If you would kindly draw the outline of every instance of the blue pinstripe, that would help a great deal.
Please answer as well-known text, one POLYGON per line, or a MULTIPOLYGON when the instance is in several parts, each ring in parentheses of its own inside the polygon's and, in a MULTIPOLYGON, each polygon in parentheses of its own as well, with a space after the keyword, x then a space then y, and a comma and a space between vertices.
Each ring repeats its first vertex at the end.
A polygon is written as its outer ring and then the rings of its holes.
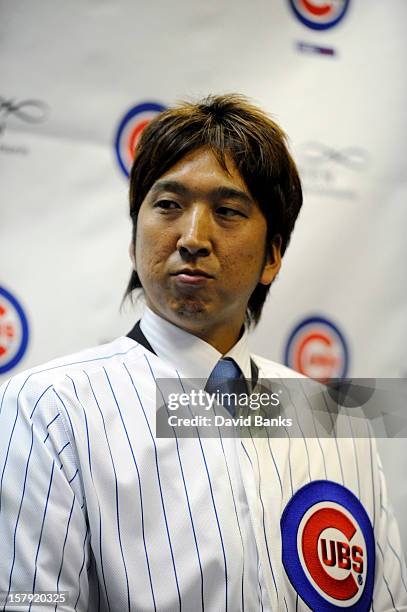
MULTIPOLYGON (((400 571, 401 579, 403 583, 403 585, 407 594, 407 586, 405 582, 404 577, 402 562, 400 557, 397 553, 397 552, 392 545, 390 541, 388 533, 387 534, 387 542, 389 547, 397 559, 400 567, 400 571)), ((381 506, 382 511, 384 511, 386 515, 388 514, 388 510, 382 505, 381 506)))
MULTIPOLYGON (((307 459, 307 465, 308 469, 309 481, 311 481, 310 464, 310 460, 308 448, 302 427, 301 426, 301 419, 298 418, 298 413, 297 408, 295 404, 292 399, 290 391, 286 385, 282 382, 281 385, 286 389, 290 404, 293 405, 295 411, 296 417, 296 422, 298 423, 304 443, 307 459)), ((286 431, 288 437, 290 437, 287 430, 286 431)), ((291 490, 292 488, 292 480, 291 482, 291 490)), ((282 380, 280 377, 280 382, 282 380)))
MULTIPOLYGON (((99 580, 97 580, 97 584, 98 602, 98 612, 100 612, 100 606, 101 600, 100 587, 99 580)), ((110 611, 110 606, 109 609, 110 611)))
POLYGON ((67 377, 71 382, 74 390, 75 396, 83 411, 83 412, 85 423, 87 440, 88 456, 90 471, 92 473, 91 459, 90 446, 89 434, 88 423, 85 409, 79 399, 79 398, 74 381, 68 374, 67 377))
MULTIPOLYGON (((105 575, 103 562, 102 541, 102 529, 101 510, 99 500, 98 501, 99 525, 99 551, 101 567, 103 581, 105 593, 109 611, 111 610, 108 594, 105 575)), ((97 401, 89 376, 86 371, 83 371, 88 380, 89 385, 96 404, 97 404, 97 401)), ((91 474, 92 481, 94 484, 93 478, 92 471, 91 474)))
MULTIPOLYGON (((241 541, 243 554, 242 557, 242 580, 241 584, 242 606, 242 611, 244 612, 244 573, 245 569, 244 564, 244 543, 240 523, 234 493, 231 479, 229 469, 227 462, 224 448, 223 441, 221 434, 220 427, 218 427, 218 432, 226 468, 234 506, 237 522, 239 532, 241 541)), ((213 408, 215 414, 217 414, 215 408, 213 408)))
MULTIPOLYGON (((109 612, 111 610, 106 581, 103 562, 102 545, 102 522, 100 504, 99 506, 99 550, 101 566, 104 588, 106 596, 106 600, 108 605, 109 612)), ((100 601, 99 604, 100 606, 100 601)))
POLYGON ((258 492, 261 505, 262 509, 262 518, 264 538, 266 546, 267 554, 271 572, 276 592, 277 598, 277 603, 279 600, 279 595, 271 560, 265 522, 265 510, 263 501, 261 493, 261 475, 259 467, 259 462, 257 448, 251 435, 253 447, 255 451, 258 468, 259 482, 258 492))
MULTIPOLYGON (((129 372, 130 379, 137 396, 141 408, 143 413, 144 417, 154 448, 155 460, 157 476, 161 502, 168 541, 172 562, 179 603, 179 609, 181 612, 181 596, 179 586, 178 579, 170 534, 162 490, 159 468, 158 461, 158 455, 157 448, 154 437, 151 430, 145 410, 136 386, 129 372)), ((149 362, 146 356, 145 356, 147 363, 149 362)))
POLYGON ((52 387, 52 385, 49 385, 43 392, 39 397, 36 402, 30 415, 30 419, 32 419, 33 416, 38 404, 42 398, 52 387))
MULTIPOLYGON (((142 534, 147 567, 148 571, 151 592, 154 608, 156 611, 156 602, 153 585, 151 572, 145 536, 144 517, 144 513, 142 497, 142 493, 140 473, 131 442, 124 421, 120 407, 118 403, 109 379, 108 378, 109 383, 116 405, 117 406, 124 430, 137 473, 139 488, 140 504, 141 518, 142 534)), ((126 370, 127 370, 125 364, 123 364, 126 370)))
MULTIPOLYGON (((65 536, 62 550, 62 554, 60 567, 57 579, 56 588, 56 589, 59 594, 59 583, 63 565, 65 549, 66 543, 68 536, 71 519, 75 502, 76 498, 74 493, 71 507, 68 519, 65 536)), ((57 604, 56 603, 55 608, 55 612, 57 609, 57 604)))
POLYGON ((289 472, 290 482, 291 496, 293 493, 293 480, 292 476, 291 455, 291 438, 286 428, 287 427, 283 427, 287 436, 288 442, 288 452, 287 456, 288 462, 289 472))
MULTIPOLYGON (((228 611, 228 579, 226 554, 225 551, 223 538, 218 516, 216 505, 214 497, 212 484, 206 460, 205 454, 203 449, 201 437, 198 432, 198 439, 203 460, 208 480, 210 491, 213 508, 220 538, 221 545, 224 561, 225 583, 225 610, 228 611)), ((181 379, 179 379, 181 382, 181 387, 185 393, 185 389, 182 383, 181 379)))
POLYGON ((257 554, 257 556, 258 581, 259 591, 259 600, 262 612, 264 611, 263 602, 263 596, 261 584, 260 575, 259 569, 260 571, 259 558, 257 554))
POLYGON ((373 493, 372 498, 372 504, 373 508, 372 510, 373 518, 372 522, 373 526, 373 529, 375 529, 376 519, 375 496, 375 491, 374 474, 373 465, 372 448, 371 431, 370 433, 369 423, 367 422, 367 426, 369 441, 370 462, 371 468, 371 473, 372 489, 373 493))
POLYGON ((16 414, 13 425, 8 444, 4 463, 2 471, 2 473, 0 481, 0 513, 1 515, 2 507, 2 500, 3 480, 5 471, 9 454, 12 439, 16 425, 18 417, 18 403, 20 394, 23 388, 24 387, 22 387, 19 392, 17 399, 17 407, 16 414))
MULTIPOLYGON (((342 482, 343 486, 345 484, 343 468, 338 445, 338 441, 336 435, 334 435, 334 438, 337 452, 338 460, 340 468, 342 482)), ((328 415, 329 415, 332 425, 332 431, 334 431, 334 423, 331 412, 329 409, 326 398, 325 394, 322 394, 328 415)))
MULTIPOLYGON (((175 439, 177 455, 180 467, 180 471, 183 483, 191 524, 198 561, 200 573, 201 581, 201 604, 202 612, 204 611, 204 579, 199 549, 193 517, 187 488, 180 454, 178 437, 177 437, 175 428, 172 427, 173 434, 175 439)), ((165 401, 164 396, 161 389, 158 384, 155 376, 153 372, 152 372, 156 385, 160 392, 163 402, 166 407, 167 415, 169 415, 168 411, 168 407, 165 401)))
POLYGON ((0 417, 2 411, 4 398, 6 394, 8 388, 10 384, 13 379, 11 377, 7 382, 6 387, 5 385, 4 393, 3 393, 0 405, 0 417))
POLYGON ((58 454, 59 457, 61 454, 68 445, 70 445, 70 442, 69 441, 65 443, 65 444, 57 454, 58 454))
POLYGON ((270 439, 268 431, 268 427, 265 428, 266 432, 268 445, 269 450, 275 469, 279 482, 281 494, 281 498, 283 499, 283 488, 281 479, 280 475, 271 447, 270 443, 270 439))
POLYGON ((360 482, 359 465, 356 448, 355 442, 355 438, 353 429, 352 424, 352 420, 350 417, 348 409, 346 407, 346 413, 349 418, 349 424, 352 436, 352 442, 355 460, 357 473, 358 493, 358 497, 360 497, 360 482))
MULTIPOLYGON (((395 606, 394 599, 387 580, 384 571, 383 572, 382 576, 386 586, 387 590, 391 599, 393 610, 398 611, 397 607, 395 606)), ((378 548, 381 554, 384 563, 384 554, 381 547, 380 546, 379 542, 376 542, 378 548)))
MULTIPOLYGON (((48 505, 50 494, 52 484, 55 465, 55 461, 53 461, 52 464, 51 472, 48 489, 46 499, 43 516, 41 526, 40 534, 36 553, 35 560, 35 565, 32 590, 34 594, 37 573, 39 552, 42 539, 43 531, 48 505)), ((32 602, 30 602, 29 610, 31 610, 32 602)))
MULTIPOLYGON (((22 494, 19 507, 15 526, 14 530, 13 543, 13 556, 12 563, 10 571, 9 580, 8 590, 7 597, 10 592, 12 577, 15 562, 16 548, 16 535, 22 507, 24 497, 26 488, 26 484, 28 471, 34 440, 33 429, 33 424, 31 424, 31 443, 29 452, 24 476, 24 480, 22 494)), ((5 605, 4 608, 5 611, 5 605)))
POLYGON ((74 479, 77 475, 79 470, 77 469, 79 468, 77 468, 74 474, 68 482, 70 484, 74 479))
POLYGON ((69 421, 72 433, 73 441, 75 441, 75 439, 74 428, 73 428, 70 416, 66 406, 65 403, 62 398, 57 392, 54 387, 54 389, 53 389, 55 394, 62 405, 65 411, 65 413, 69 421))
MULTIPOLYGON (((287 429, 284 425, 283 428, 287 436, 288 442, 288 454, 287 459, 288 457, 288 463, 290 480, 291 496, 293 493, 293 480, 292 476, 291 455, 291 438, 287 429)), ((281 483, 280 474, 279 476, 280 481, 281 483)))
MULTIPOLYGON (((258 580, 258 584, 260 592, 260 596, 259 599, 261 606, 262 612, 263 610, 263 599, 261 583, 260 578, 260 567, 259 556, 257 547, 256 545, 257 560, 258 580)), ((253 465, 249 455, 243 443, 244 442, 241 442, 241 446, 245 453, 250 464, 253 470, 253 465)))
MULTIPOLYGON (((86 431, 88 454, 89 467, 91 475, 92 477, 92 468, 91 455, 90 444, 89 433, 88 422, 85 409, 84 408, 79 398, 74 381, 73 380, 70 376, 67 376, 68 379, 71 380, 76 398, 81 407, 83 412, 86 430, 86 431)), ((82 371, 83 372, 86 376, 86 371, 82 371)), ((89 376, 88 379, 89 381, 89 376)))
MULTIPOLYGON (((46 428, 48 431, 48 429, 53 422, 59 417, 60 417, 60 413, 58 411, 58 414, 47 424, 46 428)), ((49 430, 46 436, 43 441, 44 445, 45 444, 49 436, 49 430)))
MULTIPOLYGON (((125 562, 123 549, 120 528, 120 518, 119 507, 118 488, 117 475, 110 444, 109 439, 107 434, 107 430, 105 420, 103 414, 96 396, 96 394, 94 394, 96 401, 102 420, 105 435, 114 474, 115 482, 115 490, 116 512, 117 529, 120 549, 126 580, 127 599, 128 609, 130 612, 130 593, 129 588, 127 567, 125 562)), ((103 369, 109 382, 110 383, 104 366, 103 369)))
POLYGON ((84 539, 83 542, 83 558, 81 567, 79 572, 78 581, 79 588, 78 589, 78 595, 75 604, 74 609, 76 610, 80 598, 81 592, 81 577, 85 562, 86 552, 86 546, 85 548, 86 541, 88 537, 89 528, 87 526, 84 539))
POLYGON ((321 452, 323 462, 325 477, 325 479, 328 479, 327 472, 325 457, 320 438, 319 438, 316 426, 314 413, 312 405, 310 402, 308 397, 304 390, 304 388, 302 384, 301 379, 299 379, 299 384, 305 398, 309 406, 313 422, 315 434, 315 438, 317 439, 321 452))

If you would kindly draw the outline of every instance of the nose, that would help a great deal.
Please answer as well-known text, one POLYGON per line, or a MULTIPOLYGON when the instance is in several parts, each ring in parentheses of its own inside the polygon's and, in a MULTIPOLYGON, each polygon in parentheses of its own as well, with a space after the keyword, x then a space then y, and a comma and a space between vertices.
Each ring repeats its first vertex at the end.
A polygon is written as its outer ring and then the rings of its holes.
POLYGON ((211 249, 211 242, 210 238, 211 226, 211 221, 209 212, 205 206, 195 205, 182 216, 181 222, 180 235, 177 244, 177 248, 181 256, 185 258, 196 256, 209 256, 211 249))

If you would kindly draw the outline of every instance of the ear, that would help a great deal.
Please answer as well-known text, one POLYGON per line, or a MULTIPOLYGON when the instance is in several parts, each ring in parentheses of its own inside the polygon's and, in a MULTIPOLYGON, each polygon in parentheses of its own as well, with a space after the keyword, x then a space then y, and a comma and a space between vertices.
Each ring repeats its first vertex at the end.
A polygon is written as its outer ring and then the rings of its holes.
POLYGON ((264 265, 263 270, 259 282, 264 285, 270 285, 278 273, 280 269, 281 265, 281 244, 282 240, 280 235, 277 235, 273 240, 270 249, 267 254, 266 261, 264 265))
POLYGON ((136 265, 135 254, 135 250, 134 245, 132 240, 129 246, 129 253, 132 264, 133 269, 136 271, 136 265))

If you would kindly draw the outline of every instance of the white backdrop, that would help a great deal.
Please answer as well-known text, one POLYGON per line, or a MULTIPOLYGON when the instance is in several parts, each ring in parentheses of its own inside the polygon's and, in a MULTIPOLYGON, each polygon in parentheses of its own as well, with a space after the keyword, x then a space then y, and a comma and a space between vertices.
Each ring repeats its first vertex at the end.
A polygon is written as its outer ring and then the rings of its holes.
MULTIPOLYGON (((231 91, 243 92, 272 114, 289 135, 291 148, 300 168, 304 185, 305 203, 279 278, 273 287, 259 330, 253 334, 253 350, 314 375, 407 377, 407 291, 402 270, 407 253, 405 243, 407 180, 406 166, 407 90, 405 74, 407 7, 405 0, 350 0, 348 9, 335 26, 322 29, 311 28, 294 14, 289 0, 208 0, 203 4, 179 0, 144 3, 127 0, 83 0, 75 2, 3 0, 0 10, 0 170, 0 383, 16 372, 56 356, 109 340, 126 332, 137 315, 129 308, 120 315, 120 302, 130 270, 127 248, 131 233, 127 213, 127 179, 119 163, 115 145, 120 124, 130 109, 147 102, 166 106, 181 98, 231 91), (25 339, 19 304, 28 320, 28 346, 20 360, 18 351, 25 339)), ((384 465, 407 551, 407 487, 404 477, 407 467, 406 440, 389 440, 382 444, 384 465)), ((137 113, 125 126, 118 146, 125 167, 129 138, 152 113, 137 113)), ((335 15, 348 3, 338 0, 312 0, 303 15, 318 25, 317 9, 328 6, 335 15)))

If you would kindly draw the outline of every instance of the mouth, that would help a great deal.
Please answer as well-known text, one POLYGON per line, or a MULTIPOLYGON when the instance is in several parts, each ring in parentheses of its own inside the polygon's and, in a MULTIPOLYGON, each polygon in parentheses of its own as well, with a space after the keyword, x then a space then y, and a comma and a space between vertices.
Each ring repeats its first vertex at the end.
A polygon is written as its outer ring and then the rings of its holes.
POLYGON ((185 285, 201 285, 209 282, 209 280, 215 278, 207 272, 200 269, 196 269, 184 268, 172 274, 176 278, 176 282, 185 285))

